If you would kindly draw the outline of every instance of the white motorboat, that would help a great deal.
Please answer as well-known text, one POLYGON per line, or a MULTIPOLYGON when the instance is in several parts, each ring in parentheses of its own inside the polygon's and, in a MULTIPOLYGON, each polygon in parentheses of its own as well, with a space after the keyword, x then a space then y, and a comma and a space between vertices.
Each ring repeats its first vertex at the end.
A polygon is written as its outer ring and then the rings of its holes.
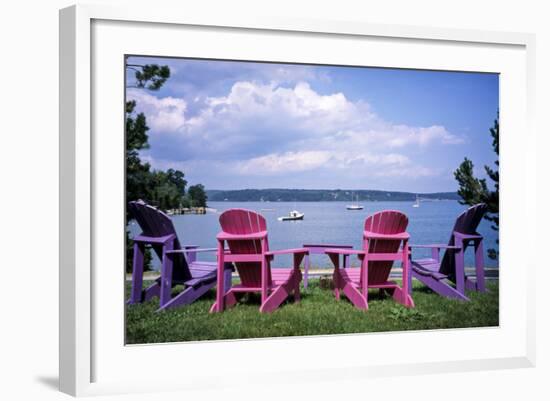
POLYGON ((279 221, 286 221, 299 220, 303 220, 304 216, 304 213, 300 213, 299 211, 295 210, 294 210, 290 212, 288 216, 283 216, 278 218, 279 221))

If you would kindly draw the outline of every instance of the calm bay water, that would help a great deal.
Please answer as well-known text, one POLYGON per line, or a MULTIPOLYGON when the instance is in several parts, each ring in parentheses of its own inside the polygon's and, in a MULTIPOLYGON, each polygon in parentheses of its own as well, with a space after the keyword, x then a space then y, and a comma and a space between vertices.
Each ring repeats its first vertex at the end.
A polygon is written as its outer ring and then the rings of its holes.
MULTIPOLYGON (((348 202, 209 202, 209 207, 218 210, 204 215, 182 215, 172 216, 181 244, 191 244, 209 248, 216 247, 216 235, 220 230, 218 219, 220 213, 231 208, 245 208, 259 212, 267 219, 270 250, 301 247, 305 243, 325 243, 351 245, 356 249, 360 248, 364 221, 367 216, 378 211, 389 209, 401 211, 409 217, 408 231, 411 236, 411 244, 447 243, 456 217, 467 208, 455 201, 424 202, 417 208, 412 207, 413 202, 361 202, 365 209, 358 211, 348 211, 345 206, 348 202), (286 215, 294 209, 306 214, 303 221, 278 221, 277 217, 286 215)), ((496 242, 499 233, 490 228, 490 223, 483 220, 478 230, 484 237, 484 248, 498 248, 496 242)), ((332 267, 328 257, 321 255, 311 255, 311 261, 314 267, 332 267)), ((290 267, 291 260, 288 255, 275 257, 274 267, 290 267)), ((466 257, 466 266, 474 266, 473 250, 469 248, 466 257)), ((200 253, 201 260, 215 261, 215 253, 200 253)), ((485 256, 485 267, 498 267, 498 261, 489 259, 485 256)), ((141 231, 136 223, 131 222, 130 227, 131 234, 137 234, 141 231)), ((414 257, 428 256, 429 251, 414 250, 414 257)), ((153 263, 154 269, 159 269, 160 261, 155 257, 153 263)))

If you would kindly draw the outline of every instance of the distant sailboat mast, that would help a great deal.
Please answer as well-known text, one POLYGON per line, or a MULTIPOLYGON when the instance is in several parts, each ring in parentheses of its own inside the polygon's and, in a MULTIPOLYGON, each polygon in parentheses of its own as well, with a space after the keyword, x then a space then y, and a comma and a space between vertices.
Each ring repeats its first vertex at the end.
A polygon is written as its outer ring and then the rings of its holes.
POLYGON ((355 203, 353 203, 353 190, 351 195, 352 199, 352 204, 346 206, 346 209, 351 210, 362 210, 363 208, 363 206, 358 203, 358 194, 357 197, 357 202, 355 203))

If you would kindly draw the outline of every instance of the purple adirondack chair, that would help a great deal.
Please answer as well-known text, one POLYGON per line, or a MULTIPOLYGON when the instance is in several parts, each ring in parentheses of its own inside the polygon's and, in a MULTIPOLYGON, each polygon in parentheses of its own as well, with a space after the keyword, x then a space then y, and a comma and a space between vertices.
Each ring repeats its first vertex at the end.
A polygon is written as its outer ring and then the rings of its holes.
POLYGON ((302 277, 299 264, 308 252, 305 248, 269 251, 267 228, 265 218, 256 212, 244 209, 229 209, 220 215, 220 223, 222 230, 217 236, 218 244, 218 271, 220 272, 223 267, 224 262, 234 262, 241 282, 227 290, 225 283, 226 277, 222 274, 218 274, 218 278, 216 302, 212 305, 211 312, 221 312, 226 308, 234 306, 237 302, 236 293, 260 292, 261 296, 260 312, 273 312, 292 292, 296 303, 300 298, 300 282, 302 277), (274 256, 280 254, 293 254, 293 267, 271 269, 271 263, 274 256), (229 249, 224 249, 226 243, 229 249))
POLYGON ((413 260, 411 255, 412 276, 436 292, 445 297, 468 301, 469 299, 465 294, 465 290, 475 290, 485 292, 483 258, 483 237, 476 230, 487 209, 487 205, 480 203, 469 208, 458 217, 453 228, 448 244, 413 245, 409 248, 432 248, 432 258, 413 260), (465 274, 464 265, 464 253, 468 246, 473 246, 475 253, 476 283, 472 282, 465 274), (440 262, 439 255, 440 248, 446 250, 440 262))
POLYGON ((407 216, 398 211, 386 210, 370 215, 365 221, 363 236, 363 250, 337 249, 327 249, 326 251, 335 266, 333 278, 335 298, 339 300, 341 290, 358 309, 368 310, 368 288, 375 288, 393 295, 394 300, 407 307, 414 307, 414 303, 407 288, 410 284, 410 275, 407 244, 410 236, 406 231, 408 220, 407 216), (340 268, 339 255, 357 255, 362 265, 358 268, 340 268), (401 260, 403 283, 401 288, 396 282, 388 280, 395 260, 401 260))
MULTIPOLYGON (((171 219, 161 211, 140 200, 129 202, 128 206, 130 215, 137 221, 143 232, 133 238, 134 244, 132 283, 131 296, 127 303, 132 304, 146 301, 156 296, 160 298, 160 310, 182 305, 190 304, 216 285, 217 273, 217 262, 197 262, 197 252, 216 251, 216 248, 206 249, 200 249, 195 245, 181 246, 171 219), (144 250, 149 244, 162 262, 161 276, 150 286, 143 291, 143 264, 144 250), (172 288, 177 284, 185 286, 184 290, 172 298, 172 288)), ((227 290, 231 285, 232 264, 224 264, 222 271, 227 278, 225 281, 227 290)))

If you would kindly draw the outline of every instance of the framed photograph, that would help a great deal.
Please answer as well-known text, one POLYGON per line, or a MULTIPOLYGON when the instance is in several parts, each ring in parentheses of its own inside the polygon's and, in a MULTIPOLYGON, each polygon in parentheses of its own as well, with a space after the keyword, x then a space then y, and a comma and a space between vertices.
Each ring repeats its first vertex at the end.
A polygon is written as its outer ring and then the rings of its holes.
POLYGON ((326 21, 230 18, 76 5, 60 12, 61 247, 60 260, 60 390, 75 395, 164 390, 197 390, 214 380, 219 387, 287 380, 341 379, 353 371, 356 378, 393 374, 527 367, 534 363, 533 254, 527 232, 534 231, 536 211, 529 199, 529 187, 534 184, 534 135, 532 131, 534 39, 532 35, 326 21))

